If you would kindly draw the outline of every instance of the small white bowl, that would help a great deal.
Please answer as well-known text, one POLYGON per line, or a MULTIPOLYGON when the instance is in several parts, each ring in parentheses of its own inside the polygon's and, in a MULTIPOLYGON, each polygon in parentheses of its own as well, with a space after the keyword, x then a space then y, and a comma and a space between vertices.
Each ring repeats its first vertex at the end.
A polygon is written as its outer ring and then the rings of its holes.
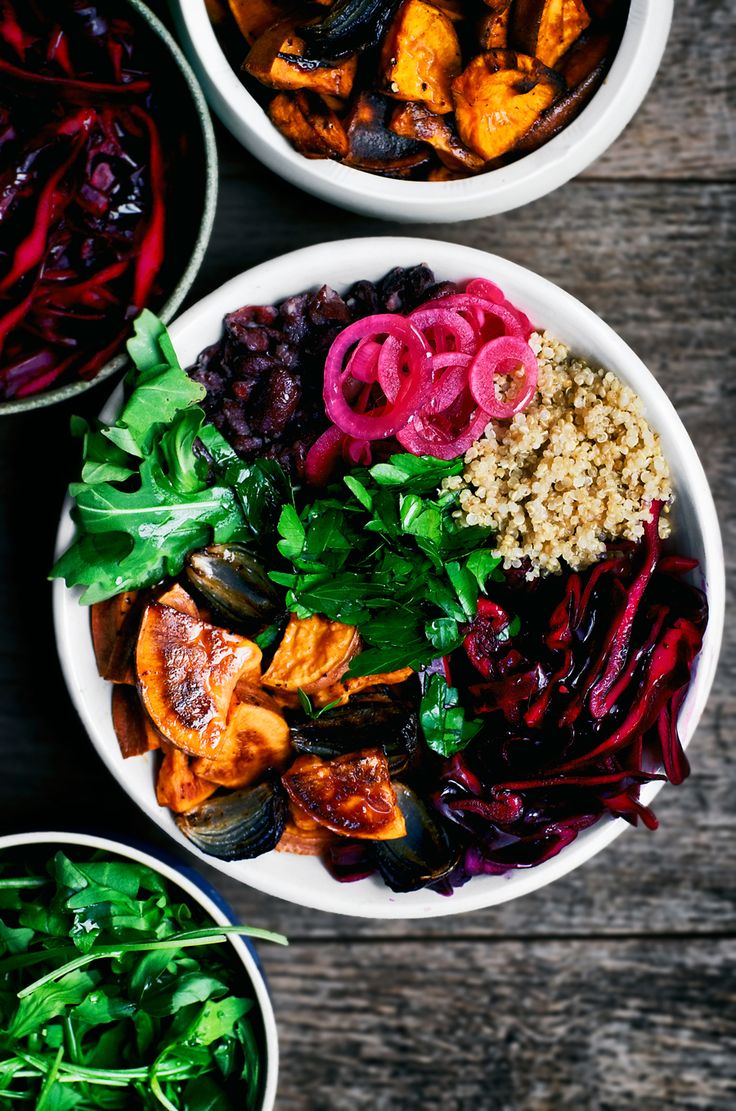
MULTIPOLYGON (((220 47, 203 0, 169 0, 180 38, 213 109, 230 131, 257 158, 282 177, 322 199, 366 215, 403 222, 452 222, 498 214, 531 202, 561 186, 598 158, 625 128, 641 104, 657 72, 668 39, 674 0, 632 0, 626 28, 617 54, 604 83, 578 117, 559 134, 537 150, 510 165, 474 177, 448 182, 420 182, 384 178, 329 160, 312 160, 300 155, 272 124, 267 115, 245 87, 220 47)), ((243 41, 243 57, 248 46, 243 41)))
MULTIPOLYGON (((170 865, 160 858, 131 845, 104 837, 73 832, 39 831, 0 836, 0 853, 28 846, 36 848, 48 846, 50 853, 67 850, 71 846, 112 854, 144 865, 163 877, 172 885, 179 888, 190 901, 197 904, 218 926, 236 924, 226 905, 217 892, 192 870, 170 865)), ((229 935, 228 939, 252 986, 263 1026, 265 1055, 266 1059, 263 1098, 258 1111, 273 1111, 277 1089, 279 1056, 277 1028, 269 994, 253 947, 240 936, 229 935)))
MULTIPOLYGON (((295 251, 242 273, 189 309, 171 327, 171 335, 183 366, 191 364, 202 349, 220 338, 224 314, 246 304, 270 304, 325 282, 342 291, 358 278, 379 279, 390 266, 427 262, 439 279, 462 280, 479 275, 499 284, 511 301, 519 305, 537 327, 548 328, 580 356, 619 375, 641 398, 649 421, 660 434, 677 494, 673 519, 681 551, 698 559, 707 589, 710 612, 704 643, 680 717, 682 743, 689 743, 706 702, 718 659, 724 616, 724 561, 717 516, 704 472, 690 439, 666 394, 636 355, 599 317, 563 290, 521 266, 473 248, 431 240, 386 237, 331 242, 295 251)), ((87 610, 78 604, 79 594, 54 581, 54 611, 58 651, 70 694, 96 749, 116 779, 147 815, 185 848, 232 877, 269 894, 312 908, 370 918, 419 918, 449 915, 502 903, 543 886, 587 861, 630 826, 622 819, 602 819, 549 861, 500 876, 477 876, 446 899, 429 890, 396 895, 375 877, 344 885, 332 878, 319 859, 272 852, 257 859, 227 863, 201 854, 178 829, 170 812, 156 804, 152 755, 123 761, 111 722, 110 685, 99 677, 95 664, 87 610)), ((57 539, 58 555, 71 543, 74 529, 66 502, 57 539)), ((103 411, 103 419, 114 419, 122 396, 116 391, 103 411)), ((658 782, 646 785, 640 795, 647 804, 663 786, 658 782)))

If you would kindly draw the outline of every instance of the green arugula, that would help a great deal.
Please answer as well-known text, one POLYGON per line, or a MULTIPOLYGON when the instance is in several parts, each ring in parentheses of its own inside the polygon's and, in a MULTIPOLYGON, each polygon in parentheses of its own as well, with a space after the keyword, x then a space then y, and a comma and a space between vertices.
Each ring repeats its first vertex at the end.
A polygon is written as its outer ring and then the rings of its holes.
POLYGON ((457 495, 454 491, 437 492, 444 478, 460 473, 463 463, 396 453, 388 462, 354 471, 326 490, 326 496, 297 509, 293 502, 283 507, 278 522, 278 551, 292 566, 291 572, 271 571, 271 580, 286 588, 286 607, 300 617, 318 614, 359 627, 366 647, 352 662, 348 675, 357 676, 409 667, 416 669, 457 648, 463 641, 466 623, 475 615, 479 594, 489 578, 499 577, 499 560, 487 549, 491 530, 461 527, 456 521, 457 495))
POLYGON ((82 602, 89 605, 125 590, 146 587, 180 571, 188 553, 209 543, 252 540, 274 531, 277 514, 292 496, 290 486, 278 464, 268 460, 245 465, 214 426, 206 422, 204 411, 197 405, 206 392, 181 369, 164 324, 146 310, 135 321, 135 334, 127 346, 135 366, 127 381, 128 395, 119 417, 112 424, 96 423, 93 427, 74 417, 71 430, 84 441, 81 481, 69 487, 78 537, 52 570, 52 577, 63 577, 69 586, 85 586, 82 602))
POLYGON ((449 686, 444 676, 435 673, 430 676, 425 688, 420 705, 420 721, 426 742, 431 749, 443 757, 449 757, 465 748, 481 729, 483 723, 479 720, 466 721, 464 708, 459 704, 459 693, 457 689, 449 686))
POLYGON ((200 919, 198 909, 174 899, 164 881, 145 866, 108 857, 75 862, 59 851, 49 862, 41 854, 16 861, 13 871, 5 853, 0 861, 0 890, 5 894, 0 921, 0 1106, 33 1106, 51 1111, 140 1108, 182 1111, 229 1111, 260 1106, 263 1079, 262 1048, 250 1016, 255 1004, 243 972, 222 945, 228 934, 246 934, 285 944, 283 936, 241 926, 221 927, 200 919), (19 875, 26 868, 40 874, 19 875))

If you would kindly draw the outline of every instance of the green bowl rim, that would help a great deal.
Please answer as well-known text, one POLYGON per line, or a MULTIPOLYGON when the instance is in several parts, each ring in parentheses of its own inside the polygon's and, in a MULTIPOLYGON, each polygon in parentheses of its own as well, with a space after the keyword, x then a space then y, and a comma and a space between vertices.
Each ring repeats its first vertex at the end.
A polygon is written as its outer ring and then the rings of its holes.
MULTIPOLYGON (((200 268, 211 236, 216 210, 219 179, 217 147, 211 116, 199 82, 175 39, 158 17, 140 0, 125 0, 137 12, 168 49, 179 69, 190 91, 201 128, 204 145, 206 171, 204 204, 199 230, 189 262, 171 294, 158 313, 165 324, 170 322, 189 291, 200 268)), ((105 364, 92 379, 74 381, 27 398, 0 400, 0 417, 41 408, 63 401, 82 393, 125 368, 130 363, 127 354, 123 351, 105 364)))

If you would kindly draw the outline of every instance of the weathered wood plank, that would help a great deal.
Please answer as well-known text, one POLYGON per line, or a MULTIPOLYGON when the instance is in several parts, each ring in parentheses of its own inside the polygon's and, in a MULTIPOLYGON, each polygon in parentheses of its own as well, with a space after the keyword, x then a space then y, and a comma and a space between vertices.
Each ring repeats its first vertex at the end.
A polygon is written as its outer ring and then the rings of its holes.
POLYGON ((661 1109, 728 1111, 736 1100, 736 1048, 734 946, 728 943, 638 940, 615 942, 597 940, 571 943, 474 943, 458 942, 315 945, 261 950, 273 992, 281 1038, 282 1061, 279 1105, 292 1111, 328 1111, 439 1109, 446 1111, 547 1111, 573 1107, 578 1111, 661 1109))

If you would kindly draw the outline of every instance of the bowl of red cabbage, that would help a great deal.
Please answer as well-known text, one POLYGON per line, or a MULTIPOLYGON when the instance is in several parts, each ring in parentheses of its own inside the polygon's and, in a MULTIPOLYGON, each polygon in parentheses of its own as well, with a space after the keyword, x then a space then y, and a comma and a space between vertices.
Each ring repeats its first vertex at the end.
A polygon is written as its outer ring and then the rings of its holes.
POLYGON ((10 414, 63 400, 120 371, 126 363, 125 341, 132 319, 146 306, 168 321, 176 312, 194 280, 211 233, 217 190, 216 148, 209 113, 195 77, 169 32, 140 0, 117 4, 102 0, 90 4, 61 0, 51 8, 35 0, 9 0, 0 7, 0 222, 3 228, 0 267, 0 414, 10 414))
POLYGON ((134 801, 181 845, 243 883, 311 907, 369 917, 429 917, 495 905, 560 878, 636 825, 644 837, 659 824, 652 804, 663 784, 683 785, 691 769, 686 752, 711 687, 723 625, 724 571, 717 517, 697 454, 662 387, 619 336, 582 304, 539 276, 500 258, 448 243, 394 238, 327 243, 275 259, 228 282, 167 328, 151 313, 138 317, 128 346, 135 368, 93 425, 78 424, 84 461, 62 516, 53 586, 58 647, 69 691, 99 754, 134 801))

